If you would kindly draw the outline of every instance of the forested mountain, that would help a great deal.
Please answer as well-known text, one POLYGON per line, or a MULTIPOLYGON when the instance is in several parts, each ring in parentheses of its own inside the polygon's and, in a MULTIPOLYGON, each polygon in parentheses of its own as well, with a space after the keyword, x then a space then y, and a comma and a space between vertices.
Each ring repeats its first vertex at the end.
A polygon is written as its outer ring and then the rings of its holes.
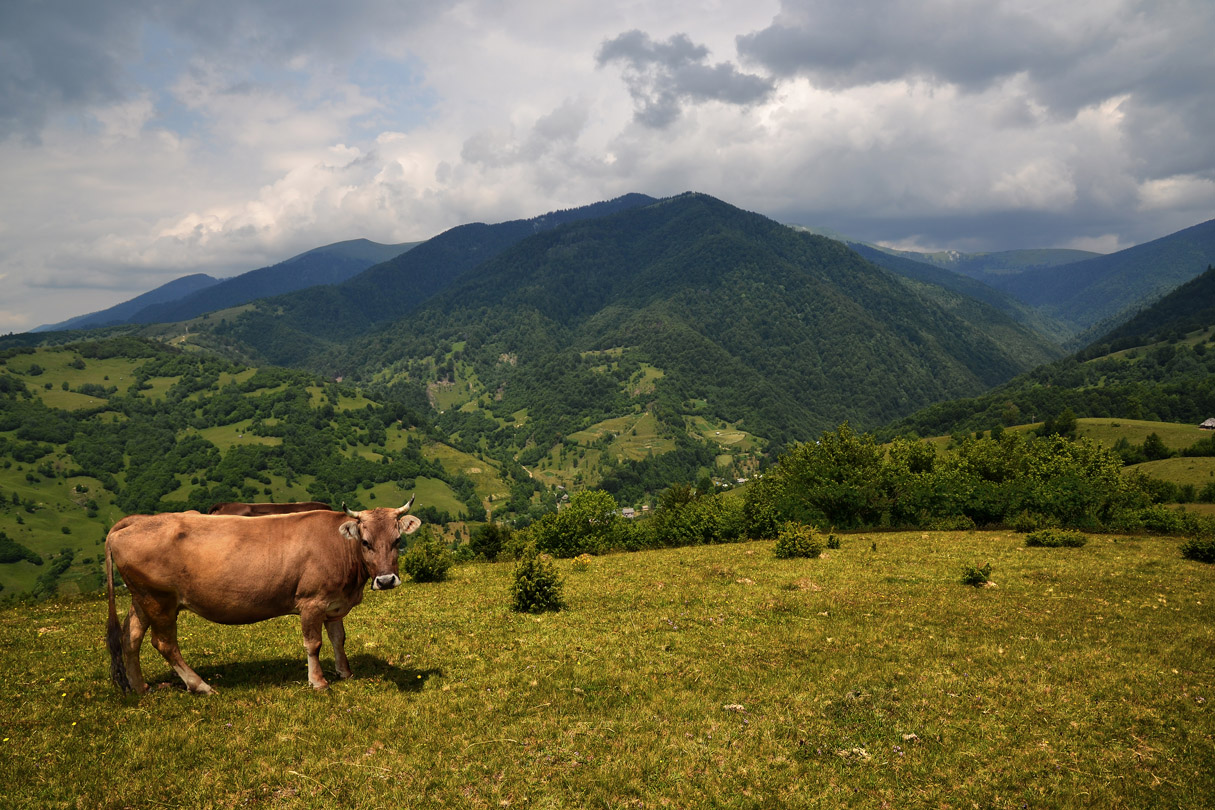
POLYGON ((1052 357, 1052 346, 994 309, 973 301, 943 305, 941 289, 928 293, 871 264, 838 242, 798 231, 701 194, 688 194, 535 235, 464 275, 411 316, 322 358, 325 371, 399 391, 427 383, 435 372, 469 394, 463 400, 491 416, 480 433, 510 428, 485 441, 545 448, 588 422, 640 408, 652 408, 669 425, 695 412, 779 442, 808 438, 845 420, 868 429, 929 402, 983 390, 1052 357), (647 368, 653 383, 641 394, 632 393, 647 368))
POLYGON ((283 365, 305 364, 321 352, 407 315, 469 270, 489 260, 507 248, 532 235, 573 222, 652 202, 654 198, 632 193, 616 199, 579 208, 553 212, 538 217, 490 225, 475 223, 455 227, 392 259, 372 267, 345 282, 332 287, 315 287, 261 302, 253 312, 243 313, 222 330, 225 343, 238 346, 251 361, 283 365))
POLYGON ((1215 219, 1165 237, 1111 254, 1053 268, 1039 268, 1005 276, 993 277, 989 282, 1049 316, 1071 325, 1077 335, 1102 323, 1106 332, 1131 313, 1197 276, 1215 261, 1215 219))
MULTIPOLYGON (((928 262, 908 257, 907 253, 889 251, 866 244, 848 241, 847 245, 871 262, 903 277, 937 286, 992 306, 1029 328, 1060 343, 1070 337, 1072 331, 1068 326, 1024 303, 1009 294, 989 285, 980 277, 965 275, 942 262, 928 262)), ((1039 251, 1019 251, 1018 253, 1039 253, 1039 251)), ((1079 253, 1075 251, 1059 251, 1056 253, 1079 253)))
POLYGON ((1109 350, 1119 350, 1174 338, 1203 329, 1215 323, 1215 266, 1209 266, 1203 274, 1182 285, 1169 294, 1102 337, 1087 351, 1089 355, 1102 354, 1109 350))
POLYGON ((340 283, 373 265, 383 262, 408 250, 417 243, 386 245, 363 239, 355 239, 315 248, 274 265, 250 271, 228 279, 218 280, 204 274, 186 276, 107 310, 77 317, 55 324, 38 327, 35 331, 60 331, 95 328, 125 323, 140 324, 183 321, 210 312, 243 304, 256 299, 282 294, 314 286, 340 283))
POLYGON ((1215 415, 1215 268, 1209 268, 1202 275, 1186 283, 1082 351, 1019 376, 981 396, 939 403, 881 430, 884 436, 914 432, 924 436, 979 430, 1052 418, 1067 409, 1074 417, 1110 417, 1196 424, 1215 415))

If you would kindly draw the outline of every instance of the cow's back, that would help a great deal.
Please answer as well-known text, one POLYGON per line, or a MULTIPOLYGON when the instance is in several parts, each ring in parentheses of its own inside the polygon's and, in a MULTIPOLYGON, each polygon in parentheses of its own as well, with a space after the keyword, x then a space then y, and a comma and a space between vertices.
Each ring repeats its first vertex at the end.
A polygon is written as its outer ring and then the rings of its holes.
POLYGON ((178 605, 210 620, 228 624, 249 623, 295 611, 299 598, 332 586, 333 581, 347 575, 349 554, 338 532, 345 516, 336 512, 316 511, 294 514, 254 517, 168 513, 123 520, 112 530, 109 539, 114 560, 129 588, 175 599, 178 605))
POLYGON ((260 516, 332 509, 328 503, 316 501, 308 502, 276 503, 251 503, 229 502, 214 504, 209 513, 213 515, 252 516, 260 516))

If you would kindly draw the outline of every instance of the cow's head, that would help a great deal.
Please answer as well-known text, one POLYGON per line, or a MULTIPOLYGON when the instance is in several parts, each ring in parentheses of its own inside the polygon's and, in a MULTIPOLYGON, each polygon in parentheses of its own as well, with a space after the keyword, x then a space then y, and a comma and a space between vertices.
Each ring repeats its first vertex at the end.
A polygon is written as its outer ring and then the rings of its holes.
POLYGON ((340 530, 343 536, 358 544, 358 551, 373 589, 392 589, 401 582, 398 572, 398 558, 401 536, 415 532, 421 525, 421 519, 408 514, 414 500, 412 496, 402 508, 381 508, 359 511, 350 510, 343 503, 343 511, 353 519, 342 524, 340 530))

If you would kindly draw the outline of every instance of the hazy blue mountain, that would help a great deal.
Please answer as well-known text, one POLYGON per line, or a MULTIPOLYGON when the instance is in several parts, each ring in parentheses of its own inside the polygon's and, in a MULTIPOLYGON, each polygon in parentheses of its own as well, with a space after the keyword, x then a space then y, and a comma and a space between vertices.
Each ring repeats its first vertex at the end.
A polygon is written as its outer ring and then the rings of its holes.
POLYGON ((57 323, 40 326, 30 331, 37 332, 88 329, 130 322, 137 313, 150 306, 178 300, 218 284, 219 280, 205 274, 193 274, 176 279, 148 292, 104 310, 75 317, 57 323))
POLYGON ((1054 267, 1099 257, 1103 254, 1088 251, 1069 249, 1030 248, 982 253, 968 253, 950 250, 935 252, 903 251, 874 246, 886 253, 947 269, 965 276, 989 283, 996 277, 1016 275, 1029 270, 1054 267))
POLYGON ((355 239, 315 248, 274 265, 254 270, 221 281, 204 274, 186 276, 103 311, 73 318, 56 324, 41 326, 32 331, 57 331, 95 328, 123 324, 165 323, 190 319, 206 313, 313 286, 337 284, 372 266, 399 255, 419 243, 382 244, 363 239, 355 239))
POLYGON ((189 320, 205 313, 237 306, 256 300, 312 287, 339 284, 372 266, 388 260, 408 251, 419 243, 382 244, 363 239, 357 239, 326 245, 303 253, 275 265, 247 272, 177 300, 148 306, 131 316, 131 323, 162 323, 189 320))

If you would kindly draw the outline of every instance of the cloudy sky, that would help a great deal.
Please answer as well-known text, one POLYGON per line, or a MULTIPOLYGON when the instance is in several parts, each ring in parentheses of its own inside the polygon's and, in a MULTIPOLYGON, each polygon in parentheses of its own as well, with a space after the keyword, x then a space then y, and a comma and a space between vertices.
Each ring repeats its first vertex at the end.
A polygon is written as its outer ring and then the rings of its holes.
POLYGON ((593 0, 258 0, 3 0, 0 20, 0 333, 27 329, 112 305, 191 271, 231 276, 330 242, 359 237, 390 243, 425 239, 460 223, 525 217, 638 191, 659 197, 695 189, 788 223, 831 227, 853 237, 908 247, 986 250, 1020 247, 1078 247, 1108 252, 1215 218, 1215 4, 1208 0, 803 0, 616 2, 593 0))

